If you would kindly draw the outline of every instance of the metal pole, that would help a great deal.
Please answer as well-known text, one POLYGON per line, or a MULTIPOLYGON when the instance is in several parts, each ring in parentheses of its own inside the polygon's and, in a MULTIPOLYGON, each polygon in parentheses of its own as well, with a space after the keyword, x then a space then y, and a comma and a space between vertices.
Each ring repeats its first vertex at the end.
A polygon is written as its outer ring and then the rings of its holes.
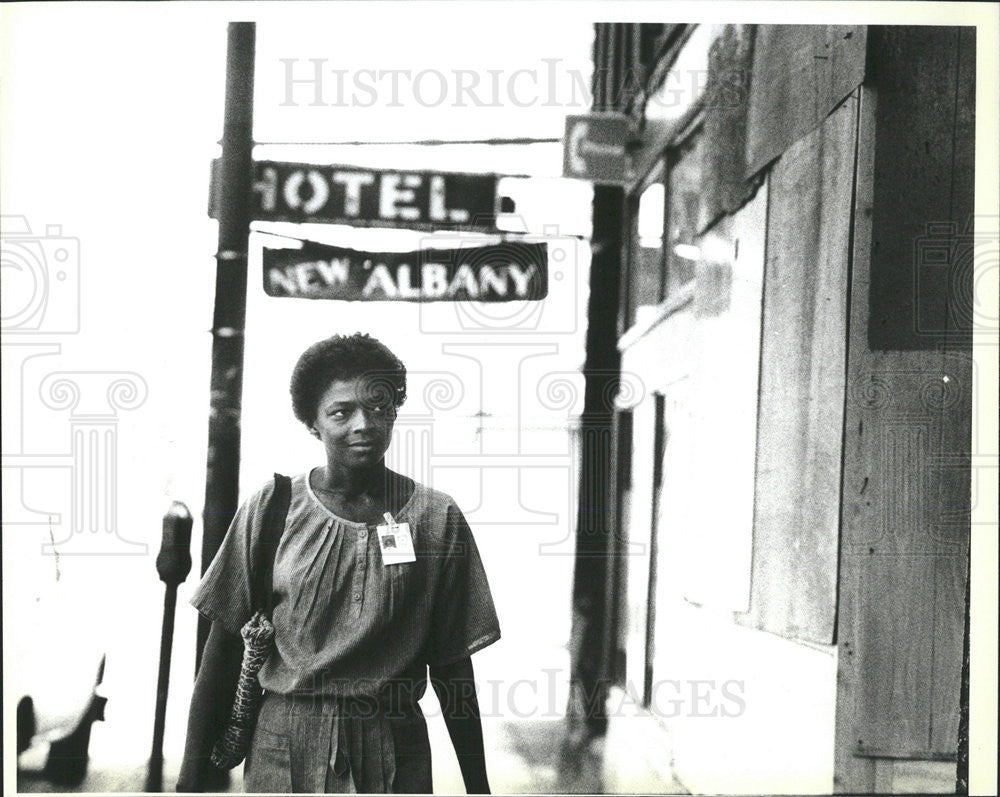
MULTIPOLYGON (((569 739, 586 741, 606 730, 605 695, 605 621, 609 620, 607 587, 609 570, 617 566, 612 557, 612 498, 610 466, 614 413, 612 389, 620 377, 620 357, 617 347, 617 324, 625 191, 617 186, 594 185, 590 280, 584 367, 585 393, 583 412, 580 419, 580 471, 578 511, 576 522, 576 553, 573 582, 573 612, 571 637, 575 642, 570 654, 571 694, 567 712, 569 739)), ((616 28, 610 25, 597 24, 594 48, 593 111, 619 110, 623 76, 618 72, 612 44, 616 28)))
POLYGON ((191 569, 190 541, 193 522, 190 512, 183 503, 174 502, 164 517, 161 549, 156 560, 157 573, 166 586, 164 606, 152 749, 145 788, 146 792, 162 792, 163 747, 165 720, 177 593, 177 588, 186 578, 191 569))
MULTIPOLYGON (((237 508, 240 452, 240 425, 243 373, 247 278, 247 256, 251 209, 253 92, 255 48, 255 23, 233 22, 228 25, 228 39, 224 126, 220 164, 219 226, 213 336, 211 390, 206 481, 201 558, 201 574, 205 572, 215 555, 237 508)), ((202 651, 208 636, 209 623, 200 616, 197 637, 196 667, 200 665, 202 651)))

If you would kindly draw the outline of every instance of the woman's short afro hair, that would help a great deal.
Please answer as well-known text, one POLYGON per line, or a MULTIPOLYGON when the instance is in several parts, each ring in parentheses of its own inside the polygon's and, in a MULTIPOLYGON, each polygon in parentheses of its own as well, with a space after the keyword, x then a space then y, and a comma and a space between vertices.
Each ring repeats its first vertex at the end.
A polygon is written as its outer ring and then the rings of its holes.
POLYGON ((366 400, 383 403, 390 399, 396 409, 406 400, 406 370, 404 365, 384 344, 367 334, 356 333, 351 335, 335 335, 312 345, 302 353, 292 373, 290 390, 295 417, 308 427, 315 421, 320 398, 332 382, 365 376, 369 378, 366 385, 366 400))

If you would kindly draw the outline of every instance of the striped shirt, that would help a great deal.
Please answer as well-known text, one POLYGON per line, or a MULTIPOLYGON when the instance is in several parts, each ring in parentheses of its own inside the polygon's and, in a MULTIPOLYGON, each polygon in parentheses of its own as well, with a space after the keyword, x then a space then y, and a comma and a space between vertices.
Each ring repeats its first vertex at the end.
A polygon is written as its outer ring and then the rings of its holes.
MULTIPOLYGON (((293 477, 288 519, 276 553, 273 578, 275 649, 258 676, 263 689, 280 694, 316 694, 340 697, 386 695, 387 687, 413 689, 407 697, 417 701, 426 689, 426 665, 445 665, 468 656, 500 639, 499 625, 485 571, 468 523, 450 495, 416 483, 412 496, 394 518, 397 523, 409 523, 417 561, 384 566, 375 527, 337 517, 319 501, 309 484, 308 473, 293 477)), ((201 613, 235 635, 252 615, 250 557, 261 534, 264 510, 274 486, 272 481, 241 505, 216 556, 190 601, 201 613)))

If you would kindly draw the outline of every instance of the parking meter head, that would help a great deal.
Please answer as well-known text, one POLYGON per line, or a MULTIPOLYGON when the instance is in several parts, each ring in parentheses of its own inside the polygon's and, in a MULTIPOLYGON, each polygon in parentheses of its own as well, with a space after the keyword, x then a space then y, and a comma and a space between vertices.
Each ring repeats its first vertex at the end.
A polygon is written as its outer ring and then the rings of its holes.
POLYGON ((165 584, 175 586, 184 582, 192 567, 190 548, 193 520, 190 512, 184 503, 174 501, 163 518, 161 547, 156 560, 156 567, 160 578, 165 584))

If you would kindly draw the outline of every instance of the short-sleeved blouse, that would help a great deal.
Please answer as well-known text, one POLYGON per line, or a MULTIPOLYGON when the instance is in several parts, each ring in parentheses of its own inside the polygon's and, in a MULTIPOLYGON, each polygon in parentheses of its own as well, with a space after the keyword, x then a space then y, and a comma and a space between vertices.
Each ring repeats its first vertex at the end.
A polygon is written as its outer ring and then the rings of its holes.
MULTIPOLYGON (((455 501, 447 494, 419 484, 394 520, 409 523, 416 557, 415 562, 383 565, 376 528, 339 518, 321 504, 309 484, 308 473, 293 477, 287 522, 276 553, 273 580, 275 649, 258 676, 264 690, 284 694, 312 693, 344 697, 377 695, 391 682, 412 684, 412 699, 419 699, 426 686, 426 667, 458 661, 500 638, 499 625, 483 564, 470 529, 455 501)), ((264 509, 274 488, 271 481, 240 506, 217 554, 190 601, 204 615, 236 635, 252 614, 250 560, 261 534, 264 509)))

